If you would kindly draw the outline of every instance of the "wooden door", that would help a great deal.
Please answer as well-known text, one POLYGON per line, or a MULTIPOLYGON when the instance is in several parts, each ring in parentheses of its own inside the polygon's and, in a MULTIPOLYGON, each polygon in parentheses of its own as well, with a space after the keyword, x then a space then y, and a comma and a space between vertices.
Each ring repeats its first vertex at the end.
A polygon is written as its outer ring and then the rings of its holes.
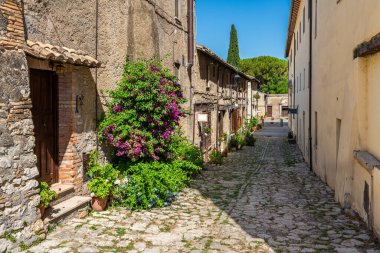
POLYGON ((231 118, 232 124, 232 132, 235 133, 237 132, 238 128, 238 112, 235 108, 235 110, 233 110, 231 115, 232 119, 231 118))
POLYGON ((267 106, 267 115, 268 117, 272 117, 272 106, 267 106))
POLYGON ((223 136, 224 132, 223 124, 224 118, 224 113, 225 113, 224 111, 220 111, 218 114, 218 125, 219 127, 218 132, 219 130, 218 134, 218 138, 219 137, 223 136))
POLYGON ((58 178, 57 165, 57 99, 57 79, 55 73, 50 71, 37 70, 31 69, 30 72, 30 81, 32 104, 32 116, 34 125, 35 143, 35 148, 34 150, 37 157, 37 164, 39 171, 39 176, 38 180, 46 182, 50 184, 56 183, 58 178))

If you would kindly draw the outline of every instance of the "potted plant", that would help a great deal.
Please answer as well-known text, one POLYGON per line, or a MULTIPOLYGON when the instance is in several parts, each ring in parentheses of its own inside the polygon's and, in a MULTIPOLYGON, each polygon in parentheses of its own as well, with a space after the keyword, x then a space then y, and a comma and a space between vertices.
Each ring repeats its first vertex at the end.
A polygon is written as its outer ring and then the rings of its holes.
POLYGON ((106 179, 102 178, 95 178, 89 182, 88 187, 92 198, 91 205, 94 211, 101 211, 105 210, 109 195, 111 190, 112 190, 113 184, 106 179))
POLYGON ((92 151, 90 154, 89 169, 87 173, 91 180, 88 184, 88 188, 91 194, 92 199, 91 203, 92 207, 95 211, 103 211, 106 207, 107 201, 110 194, 113 188, 114 184, 118 176, 118 172, 111 164, 107 163, 102 166, 99 162, 99 153, 96 151, 92 151))
POLYGON ((49 185, 45 182, 41 182, 39 186, 40 192, 40 202, 39 207, 41 215, 42 218, 43 214, 44 216, 45 210, 53 200, 57 199, 57 193, 54 191, 50 190, 49 185))
POLYGON ((205 127, 204 129, 204 133, 208 135, 211 134, 212 130, 210 127, 205 127))

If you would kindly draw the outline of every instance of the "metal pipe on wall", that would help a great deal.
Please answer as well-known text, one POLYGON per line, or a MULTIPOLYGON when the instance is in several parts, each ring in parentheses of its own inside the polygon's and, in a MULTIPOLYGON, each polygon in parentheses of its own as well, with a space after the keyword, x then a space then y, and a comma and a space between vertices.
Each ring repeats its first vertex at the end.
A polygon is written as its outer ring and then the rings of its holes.
POLYGON ((188 72, 190 84, 189 97, 189 99, 190 115, 192 123, 192 131, 191 135, 192 140, 192 144, 195 144, 195 107, 193 104, 193 88, 192 68, 194 64, 194 0, 188 0, 188 33, 188 72))

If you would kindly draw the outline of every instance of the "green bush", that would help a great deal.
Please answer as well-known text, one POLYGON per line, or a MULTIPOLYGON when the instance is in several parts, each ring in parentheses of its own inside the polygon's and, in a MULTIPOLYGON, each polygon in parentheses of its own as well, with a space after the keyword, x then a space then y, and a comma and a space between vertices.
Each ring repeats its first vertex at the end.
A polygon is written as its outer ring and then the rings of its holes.
POLYGON ((230 150, 234 148, 237 150, 239 145, 239 144, 235 136, 231 137, 231 138, 228 143, 228 147, 230 150))
POLYGON ((248 146, 255 146, 256 139, 251 132, 247 131, 245 135, 245 144, 248 146))
POLYGON ((202 153, 201 149, 189 143, 187 139, 180 134, 177 133, 177 134, 172 137, 172 142, 170 146, 170 151, 172 154, 172 159, 175 160, 182 160, 191 162, 197 166, 202 166, 204 162, 202 153))
POLYGON ((129 169, 121 176, 119 185, 118 183, 113 192, 113 205, 118 206, 127 207, 133 210, 167 206, 181 193, 178 193, 186 187, 186 183, 189 179, 188 172, 183 168, 188 168, 189 163, 183 161, 167 162, 168 163, 155 161, 151 163, 138 163, 129 167, 129 169))
POLYGON ((162 160, 168 159, 169 152, 168 151, 172 136, 179 125, 180 119, 186 115, 182 105, 185 101, 178 78, 171 74, 169 69, 163 67, 162 62, 158 60, 153 59, 148 61, 139 60, 134 63, 127 61, 124 67, 123 75, 115 90, 109 92, 110 100, 109 109, 99 126, 99 134, 102 141, 113 147, 114 155, 120 158, 133 161, 162 160))
POLYGON ((40 202, 39 207, 46 208, 49 206, 50 202, 51 202, 57 198, 57 193, 54 191, 50 190, 49 185, 45 182, 41 182, 39 186, 40 192, 40 202))
POLYGON ((222 162, 223 154, 219 151, 215 149, 210 153, 209 158, 209 163, 212 164, 222 164, 222 162))
POLYGON ((251 119, 246 119, 245 124, 245 126, 249 131, 256 126, 258 126, 256 125, 260 122, 259 121, 256 117, 251 117, 251 119))
POLYGON ((238 145, 238 149, 241 149, 244 145, 245 147, 245 137, 242 133, 238 133, 236 134, 236 138, 238 145))
POLYGON ((119 172, 109 163, 103 165, 99 164, 99 153, 96 151, 92 151, 90 154, 89 169, 87 173, 91 180, 88 185, 89 190, 92 196, 100 198, 106 198, 110 194, 113 189, 114 183, 117 180, 119 172))

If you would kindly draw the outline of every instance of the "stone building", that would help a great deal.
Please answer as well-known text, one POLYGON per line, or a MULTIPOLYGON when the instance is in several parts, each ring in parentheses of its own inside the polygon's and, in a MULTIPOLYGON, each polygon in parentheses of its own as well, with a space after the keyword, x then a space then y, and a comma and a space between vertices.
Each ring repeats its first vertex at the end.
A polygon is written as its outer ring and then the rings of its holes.
MULTIPOLYGON (((104 90, 112 89, 121 76, 126 58, 133 59, 157 56, 164 59, 164 63, 178 76, 186 97, 190 100, 191 85, 195 50, 194 41, 194 0, 165 1, 161 0, 111 1, 92 0, 88 1, 8 0, 0 0, 0 253, 9 250, 22 242, 27 245, 44 236, 47 222, 58 222, 61 218, 87 205, 89 198, 84 196, 83 180, 84 170, 89 152, 97 147, 96 123, 100 116, 106 109, 107 96, 104 90), (38 181, 48 182, 59 194, 60 199, 42 220, 37 207, 39 203, 38 181)), ((184 132, 190 137, 193 130, 191 116, 182 121, 184 132)), ((185 108, 191 109, 189 101, 185 108)))
POLYGON ((356 211, 380 239, 380 147, 379 136, 380 118, 379 114, 380 102, 378 96, 380 89, 378 84, 380 77, 379 71, 380 61, 380 20, 378 14, 380 10, 380 2, 371 0, 355 1, 342 1, 292 0, 286 51, 286 55, 289 59, 289 83, 291 87, 289 94, 290 106, 298 109, 298 113, 291 117, 291 127, 297 137, 297 142, 312 170, 335 191, 335 197, 347 211, 356 211))
POLYGON ((267 117, 276 118, 284 118, 288 117, 288 95, 286 94, 267 94, 265 95, 266 115, 267 117))
POLYGON ((254 116, 253 113, 252 95, 257 88, 257 81, 252 77, 246 75, 225 61, 206 47, 201 45, 197 45, 197 50, 194 73, 194 90, 192 100, 192 104, 194 107, 194 129, 193 138, 195 144, 200 146, 207 151, 213 148, 225 149, 227 139, 223 139, 223 135, 230 136, 238 131, 243 126, 245 119, 254 116))

